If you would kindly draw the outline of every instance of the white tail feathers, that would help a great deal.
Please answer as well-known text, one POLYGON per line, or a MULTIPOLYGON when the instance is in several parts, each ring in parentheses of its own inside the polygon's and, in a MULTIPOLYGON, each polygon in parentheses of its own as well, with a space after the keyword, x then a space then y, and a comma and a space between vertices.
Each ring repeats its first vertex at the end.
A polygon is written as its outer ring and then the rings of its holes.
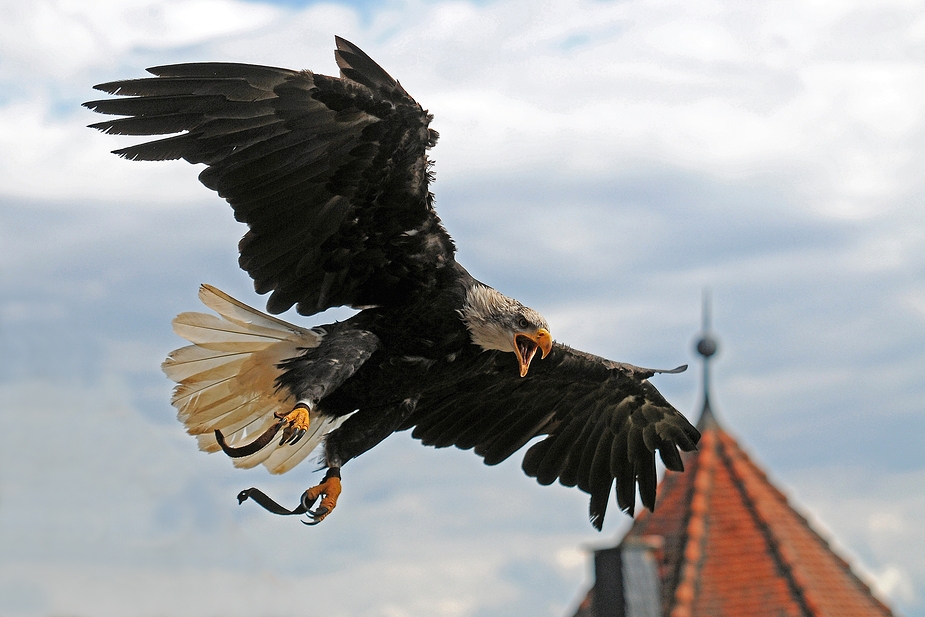
MULTIPOLYGON (((220 430, 229 446, 238 446, 251 441, 277 421, 276 412, 288 413, 298 403, 285 390, 278 390, 275 381, 281 371, 276 366, 284 360, 299 355, 299 349, 317 347, 323 335, 320 331, 304 329, 251 308, 209 285, 201 285, 199 296, 203 303, 221 316, 191 312, 179 314, 173 321, 174 331, 194 344, 172 351, 162 365, 165 374, 177 384, 171 400, 188 432, 197 437, 200 449, 209 452, 220 450, 213 431, 220 430)), ((280 446, 275 442, 249 456, 233 459, 235 466, 248 468, 262 463, 273 473, 284 473, 306 458, 343 419, 324 416, 311 409, 309 430, 297 444, 280 446)))

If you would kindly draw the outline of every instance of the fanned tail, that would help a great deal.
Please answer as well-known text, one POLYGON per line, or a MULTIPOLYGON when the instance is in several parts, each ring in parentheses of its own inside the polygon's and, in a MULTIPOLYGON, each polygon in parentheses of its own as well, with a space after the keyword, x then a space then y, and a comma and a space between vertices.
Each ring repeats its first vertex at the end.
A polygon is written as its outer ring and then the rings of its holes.
MULTIPOLYGON (((278 364, 299 354, 300 349, 317 347, 324 335, 321 331, 302 328, 253 309, 211 286, 201 285, 199 296, 204 304, 218 313, 219 317, 207 313, 188 312, 178 315, 173 322, 174 331, 193 344, 171 352, 162 365, 164 373, 177 384, 171 400, 188 432, 196 437, 201 450, 212 453, 221 450, 213 431, 220 430, 229 446, 237 446, 249 441, 278 421, 275 413, 288 413, 297 402, 283 389, 277 388, 278 364)), ((262 463, 273 473, 284 473, 306 458, 342 420, 325 416, 311 409, 309 430, 297 444, 280 446, 274 443, 249 456, 233 459, 235 466, 249 468, 262 463)))

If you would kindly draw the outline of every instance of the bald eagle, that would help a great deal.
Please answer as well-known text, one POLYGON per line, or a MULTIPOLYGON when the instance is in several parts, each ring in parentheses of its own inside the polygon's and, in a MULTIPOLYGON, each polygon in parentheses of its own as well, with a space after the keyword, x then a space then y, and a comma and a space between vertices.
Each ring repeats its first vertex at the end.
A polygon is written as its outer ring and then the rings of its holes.
POLYGON ((425 445, 473 449, 489 466, 503 461, 538 436, 523 458, 523 470, 544 486, 557 481, 590 493, 590 522, 600 530, 614 484, 618 508, 633 515, 637 482, 643 505, 655 508, 657 451, 668 470, 683 471, 680 453, 694 449, 700 433, 646 380, 659 371, 606 360, 555 342, 542 315, 472 277, 455 259, 455 246, 433 208, 431 162, 425 153, 438 141, 429 114, 384 70, 356 46, 336 36, 338 78, 302 71, 233 63, 178 64, 147 69, 155 77, 109 82, 94 88, 118 97, 84 103, 93 111, 122 117, 90 125, 106 133, 166 137, 113 151, 130 160, 183 159, 206 166, 198 178, 230 203, 237 220, 249 226, 239 245, 239 264, 253 279, 257 294, 270 293, 266 310, 275 315, 294 307, 306 317, 340 305, 360 311, 345 321, 312 328, 294 325, 252 308, 205 284, 200 291, 201 301, 218 314, 184 313, 174 319, 174 330, 192 344, 171 352, 162 367, 177 385, 171 398, 179 419, 205 452, 226 452, 238 467, 266 466, 273 473, 286 473, 319 447, 326 474, 322 483, 305 491, 298 507, 288 510, 254 487, 238 494, 280 514, 305 514, 313 525, 332 513, 341 490, 341 467, 397 431, 408 430, 425 445))

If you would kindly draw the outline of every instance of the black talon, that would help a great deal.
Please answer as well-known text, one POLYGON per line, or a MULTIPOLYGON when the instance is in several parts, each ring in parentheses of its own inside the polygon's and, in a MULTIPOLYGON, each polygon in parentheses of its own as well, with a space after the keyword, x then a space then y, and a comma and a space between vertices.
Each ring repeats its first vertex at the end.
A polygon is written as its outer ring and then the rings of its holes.
POLYGON ((296 432, 288 442, 290 445, 294 445, 299 442, 306 433, 306 429, 301 429, 296 432))
POLYGON ((324 518, 324 516, 331 511, 322 506, 316 510, 310 510, 304 514, 312 520, 308 521, 302 521, 302 524, 311 527, 321 522, 324 518))
POLYGON ((307 512, 313 518, 319 518, 327 515, 331 511, 327 507, 321 506, 316 510, 307 512))

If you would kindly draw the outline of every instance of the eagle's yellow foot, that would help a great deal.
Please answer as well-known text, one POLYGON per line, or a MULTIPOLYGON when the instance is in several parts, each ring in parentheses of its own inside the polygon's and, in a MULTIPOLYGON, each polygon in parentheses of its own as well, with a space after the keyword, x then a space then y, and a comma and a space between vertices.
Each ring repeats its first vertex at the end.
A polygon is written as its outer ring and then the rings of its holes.
POLYGON ((305 491, 301 500, 302 505, 311 521, 301 521, 307 525, 314 525, 319 523, 331 513, 336 506, 337 501, 342 489, 339 468, 329 468, 322 483, 305 491), (324 496, 317 510, 310 509, 320 496, 324 496))
POLYGON ((275 413, 274 415, 279 418, 282 424, 282 436, 279 442, 280 447, 288 442, 291 445, 296 444, 305 434, 310 424, 309 407, 303 403, 299 403, 289 413, 275 413))
POLYGON ((283 435, 279 443, 280 447, 286 443, 295 444, 304 436, 310 424, 309 407, 303 403, 299 403, 290 412, 282 414, 277 412, 273 415, 279 420, 252 442, 239 447, 229 446, 220 430, 216 429, 214 433, 217 442, 221 449, 229 456, 233 458, 239 458, 251 455, 269 445, 282 428, 283 435))

